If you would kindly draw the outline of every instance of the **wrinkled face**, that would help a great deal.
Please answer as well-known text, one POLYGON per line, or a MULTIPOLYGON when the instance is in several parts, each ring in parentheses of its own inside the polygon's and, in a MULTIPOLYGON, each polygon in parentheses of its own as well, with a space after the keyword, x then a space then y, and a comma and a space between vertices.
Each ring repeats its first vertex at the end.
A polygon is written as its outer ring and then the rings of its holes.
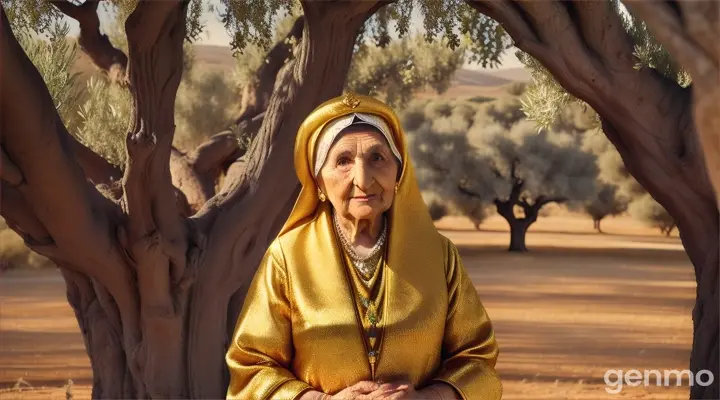
POLYGON ((349 127, 339 135, 330 149, 324 165, 321 169, 318 179, 319 185, 336 211, 347 218, 356 219, 373 219, 389 209, 394 197, 394 187, 398 178, 399 162, 392 152, 384 136, 373 128, 365 125, 349 127))

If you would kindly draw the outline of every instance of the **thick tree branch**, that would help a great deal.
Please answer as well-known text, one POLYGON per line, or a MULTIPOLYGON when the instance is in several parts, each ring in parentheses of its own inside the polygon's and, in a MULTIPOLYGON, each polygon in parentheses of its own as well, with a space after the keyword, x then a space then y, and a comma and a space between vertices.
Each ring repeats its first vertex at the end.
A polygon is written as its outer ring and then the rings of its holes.
POLYGON ((266 110, 270 98, 273 92, 278 74, 291 55, 294 44, 300 40, 305 23, 304 17, 300 16, 295 21, 291 29, 284 39, 275 44, 268 52, 265 57, 265 61, 256 72, 254 77, 243 89, 241 100, 241 108, 238 116, 235 120, 236 125, 253 118, 266 110))
POLYGON ((534 201, 532 205, 538 211, 544 206, 550 203, 563 203, 568 201, 567 197, 557 196, 553 196, 547 197, 549 196, 539 195, 534 201))
POLYGON ((9 227, 19 234, 27 244, 54 244, 54 241, 41 221, 37 218, 20 191, 15 188, 10 186, 4 180, 0 182, 0 210, 9 227))
MULTIPOLYGON (((72 150, 73 139, 67 132, 61 121, 41 76, 27 57, 13 35, 4 10, 0 8, 2 19, 0 26, 0 57, 3 61, 3 66, 0 70, 0 118, 2 122, 4 160, 10 160, 23 177, 22 183, 16 187, 32 214, 48 232, 57 246, 65 251, 66 257, 71 254, 82 255, 85 262, 75 261, 89 274, 107 283, 109 270, 102 270, 102 259, 106 259, 111 247, 107 217, 98 207, 97 198, 101 197, 93 187, 88 184, 72 150), (87 261, 95 258, 99 266, 87 261), (13 96, 12 93, 23 93, 23 96, 13 96)), ((10 182, 17 182, 17 178, 10 178, 10 182)), ((12 209, 3 212, 14 213, 12 209)))
MULTIPOLYGON (((213 172, 213 170, 218 169, 230 159, 234 160, 240 157, 244 154, 239 145, 237 136, 231 132, 226 131, 214 135, 191 152, 188 156, 191 160, 195 170, 200 173, 204 173, 213 172)), ((213 175, 219 175, 219 171, 213 175)))
POLYGON ((176 283, 182 278, 185 264, 185 230, 176 208, 166 206, 175 203, 175 193, 169 168, 174 128, 174 110, 175 98, 182 71, 183 42, 185 34, 186 3, 175 1, 152 2, 144 1, 139 3, 126 22, 126 29, 129 42, 130 56, 129 73, 135 111, 133 125, 127 137, 128 159, 123 181, 126 211, 130 218, 128 235, 135 240, 152 237, 156 232, 161 231, 166 245, 174 244, 164 250, 173 261, 172 275, 176 283))
POLYGON ((141 313, 140 323, 144 334, 142 347, 151 342, 154 347, 153 351, 168 355, 162 360, 152 356, 152 351, 138 354, 147 372, 144 377, 150 397, 186 398, 184 386, 177 383, 187 381, 187 372, 184 368, 183 333, 188 295, 187 291, 195 276, 195 268, 188 268, 187 255, 189 246, 187 227, 176 205, 176 192, 170 171, 170 162, 175 125, 174 110, 175 100, 182 73, 183 43, 185 37, 187 1, 157 1, 146 0, 140 1, 125 23, 129 48, 129 76, 134 109, 134 118, 126 140, 128 156, 123 184, 124 192, 123 202, 128 219, 127 228, 120 233, 124 248, 128 249, 128 261, 136 271, 141 313))
POLYGON ((125 83, 126 77, 127 56, 120 50, 114 47, 107 36, 100 32, 100 23, 97 11, 99 0, 86 0, 83 4, 76 6, 66 0, 51 0, 51 2, 56 8, 69 17, 74 19, 78 22, 80 29, 78 43, 83 51, 90 57, 94 64, 106 73, 114 80, 125 83))
POLYGON ((1 146, 0 148, 0 179, 8 183, 12 186, 17 186, 21 184, 24 179, 20 170, 10 159, 1 146))
POLYGON ((110 184, 113 182, 118 182, 122 177, 122 171, 118 168, 74 138, 70 137, 68 140, 72 151, 76 157, 78 163, 82 169, 87 179, 96 184, 110 184))
POLYGON ((717 105, 720 101, 720 49, 717 45, 717 39, 720 35, 720 4, 715 1, 691 1, 679 2, 680 15, 667 1, 649 2, 632 1, 627 4, 628 8, 646 22, 653 33, 668 49, 681 65, 688 69, 693 80, 694 117, 710 178, 715 191, 718 208, 720 208, 720 116, 717 112, 717 105))

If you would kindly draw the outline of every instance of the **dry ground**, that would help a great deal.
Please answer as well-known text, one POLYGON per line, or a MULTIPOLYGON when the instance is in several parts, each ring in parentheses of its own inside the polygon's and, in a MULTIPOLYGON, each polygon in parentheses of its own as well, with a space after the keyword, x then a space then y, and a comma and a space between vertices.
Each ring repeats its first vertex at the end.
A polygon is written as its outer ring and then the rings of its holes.
MULTIPOLYGON (((617 395, 606 393, 602 377, 607 369, 687 369, 691 339, 691 315, 695 286, 692 268, 676 237, 666 238, 629 219, 619 218, 604 222, 605 235, 593 234, 591 221, 568 214, 541 219, 532 229, 527 241, 531 252, 526 254, 509 254, 505 252, 508 236, 504 222, 495 216, 485 223, 481 232, 474 231, 470 223, 463 219, 447 218, 437 224, 459 247, 465 264, 495 325, 501 353, 497 367, 505 385, 505 399, 596 399, 605 398, 682 399, 688 397, 688 388, 626 387, 617 395)), ((65 303, 63 282, 56 271, 10 271, 0 278, 0 366, 0 398, 65 398, 63 383, 73 379, 75 399, 89 397, 90 368, 71 308, 65 303), (8 390, 20 378, 45 389, 8 390)))

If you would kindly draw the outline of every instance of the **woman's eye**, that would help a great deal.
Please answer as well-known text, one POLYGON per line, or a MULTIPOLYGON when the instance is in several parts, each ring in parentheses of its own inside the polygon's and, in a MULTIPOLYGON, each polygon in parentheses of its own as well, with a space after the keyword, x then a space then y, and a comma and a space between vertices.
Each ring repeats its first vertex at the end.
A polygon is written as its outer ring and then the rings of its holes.
POLYGON ((345 166, 349 164, 350 162, 351 161, 347 158, 340 158, 339 160, 338 158, 337 165, 340 166, 345 166))
POLYGON ((381 161, 385 159, 385 158, 382 154, 378 153, 376 153, 372 156, 372 160, 375 161, 381 161))

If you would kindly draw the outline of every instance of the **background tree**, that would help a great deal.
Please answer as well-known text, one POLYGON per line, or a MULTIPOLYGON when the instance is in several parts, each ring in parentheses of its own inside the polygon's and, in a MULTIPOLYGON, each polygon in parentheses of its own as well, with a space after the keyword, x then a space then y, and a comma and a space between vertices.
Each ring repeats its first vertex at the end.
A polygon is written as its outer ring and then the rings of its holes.
POLYGON ((662 206, 658 203, 649 194, 645 194, 630 203, 628 210, 632 216, 645 222, 651 226, 659 229, 661 233, 669 237, 671 233, 677 226, 677 222, 666 212, 662 206))
MULTIPOLYGON (((518 47, 543 66, 570 95, 582 100, 597 112, 604 133, 619 152, 628 171, 677 221, 682 242, 694 266, 698 285, 696 304, 693 314, 694 338, 689 369, 696 373, 704 368, 720 375, 720 323, 718 290, 720 255, 720 220, 717 202, 703 157, 703 149, 717 158, 717 148, 700 141, 692 120, 692 93, 698 92, 682 85, 653 66, 642 64, 639 49, 656 41, 649 36, 643 40, 620 11, 617 2, 548 1, 532 2, 467 0, 474 9, 499 22, 518 47)), ((705 38, 703 49, 712 48, 712 40, 701 34, 715 28, 718 24, 674 24, 692 44, 705 38), (694 26, 702 27, 693 32, 694 26)), ((720 385, 717 381, 709 386, 693 386, 690 391, 693 398, 720 398, 720 385)), ((717 87, 717 75, 711 67, 697 72, 708 79, 703 82, 702 93, 717 93, 707 88, 717 87)), ((707 8, 701 21, 716 19, 717 5, 701 1, 697 8, 707 8)), ((666 7, 667 2, 663 2, 664 11, 670 10, 673 17, 665 22, 678 21, 685 7, 666 7)), ((699 122, 706 126, 714 126, 715 112, 705 112, 707 119, 699 122)), ((697 105, 709 111, 717 101, 707 101, 697 105)), ((548 95, 544 101, 550 104, 553 99, 548 95)), ((673 35, 666 35, 665 40, 672 40, 673 35)), ((702 60, 710 59, 702 53, 702 60)), ((680 60, 693 61, 688 57, 680 60)))
POLYGON ((596 193, 595 181, 598 173, 594 156, 581 150, 571 135, 562 132, 538 131, 533 122, 521 120, 511 125, 509 130, 496 122, 495 117, 501 115, 500 121, 506 121, 506 113, 497 114, 498 103, 503 104, 503 99, 478 106, 463 102, 446 102, 438 101, 416 106, 403 114, 403 122, 410 138, 412 156, 418 166, 421 186, 426 190, 433 190, 456 205, 468 204, 468 198, 476 202, 474 207, 465 206, 463 210, 484 210, 483 204, 493 204, 500 215, 507 220, 510 227, 510 251, 526 251, 525 238, 528 229, 535 222, 542 207, 550 203, 580 203, 596 193))
MULTIPOLYGON (((93 369, 93 398, 180 397, 217 398, 225 396, 228 379, 224 356, 248 283, 267 247, 284 222, 300 188, 291 166, 295 135, 302 120, 320 103, 341 93, 363 24, 385 4, 378 2, 301 2, 303 17, 292 24, 302 27, 296 46, 270 47, 275 17, 280 10, 293 11, 291 1, 252 3, 224 0, 221 17, 233 38, 232 47, 239 51, 252 43, 269 47, 268 57, 281 52, 283 61, 277 69, 259 68, 255 99, 268 99, 255 115, 237 122, 255 134, 235 174, 228 173, 220 190, 206 194, 196 165, 208 165, 208 158, 220 163, 233 155, 232 141, 214 137, 190 153, 180 154, 174 147, 177 93, 186 65, 185 42, 200 33, 198 2, 116 0, 111 3, 122 17, 127 43, 127 55, 100 32, 96 1, 40 3, 34 0, 3 0, 0 12, 0 83, 3 93, 23 93, 0 98, 0 115, 5 133, 0 140, 3 218, 31 250, 48 257, 60 268, 68 288, 68 300, 76 313, 93 369), (63 14, 79 21, 81 48, 114 84, 128 89, 132 114, 124 132, 126 158, 118 168, 71 136, 61 119, 46 84, 17 41, 15 34, 25 30, 41 34, 63 14), (209 199, 203 203, 190 201, 192 189, 209 199), (182 206, 183 202, 195 203, 196 209, 182 206), (256 93, 268 89, 269 97, 256 93)), ((423 6, 429 39, 442 30, 449 45, 458 46, 456 10, 428 0, 423 6)), ((411 16, 405 1, 395 7, 393 20, 406 32, 411 16)))
MULTIPOLYGON (((592 218, 594 224, 593 228, 598 232, 602 234, 601 223, 605 217, 619 215, 627 210, 627 202, 622 198, 618 196, 618 186, 610 184, 601 184, 597 194, 584 202, 583 207, 584 212, 592 218)), ((663 212, 665 210, 658 204, 658 205, 663 212)))

